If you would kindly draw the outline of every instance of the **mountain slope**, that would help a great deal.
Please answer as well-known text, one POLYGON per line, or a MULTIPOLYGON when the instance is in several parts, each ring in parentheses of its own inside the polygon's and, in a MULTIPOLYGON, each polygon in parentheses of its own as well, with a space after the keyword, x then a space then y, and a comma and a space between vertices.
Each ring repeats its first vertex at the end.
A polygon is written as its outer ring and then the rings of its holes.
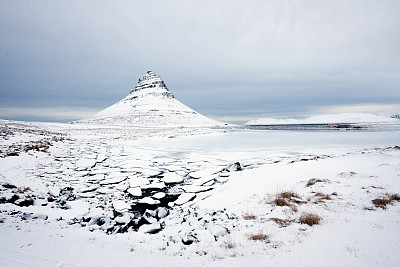
POLYGON ((149 70, 145 75, 140 78, 138 83, 128 96, 115 104, 99 112, 90 118, 78 121, 80 123, 91 123, 122 126, 155 127, 207 127, 220 126, 225 125, 221 122, 215 121, 200 114, 178 101, 168 89, 161 77, 149 70))

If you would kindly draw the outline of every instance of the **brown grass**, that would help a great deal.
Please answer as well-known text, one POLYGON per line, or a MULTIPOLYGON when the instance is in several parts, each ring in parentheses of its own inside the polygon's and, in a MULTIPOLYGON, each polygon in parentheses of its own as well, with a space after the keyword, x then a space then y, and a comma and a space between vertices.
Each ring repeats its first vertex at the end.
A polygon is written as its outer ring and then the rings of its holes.
POLYGON ((332 200, 331 196, 323 193, 321 192, 316 192, 314 196, 318 198, 315 202, 316 203, 320 203, 325 201, 326 200, 332 200))
POLYGON ((273 202, 275 205, 280 206, 290 206, 290 204, 286 199, 279 197, 277 197, 273 202))
POLYGON ((284 192, 280 192, 282 193, 278 194, 279 197, 287 199, 292 199, 293 197, 298 198, 300 198, 300 196, 296 193, 292 191, 286 191, 284 192))
POLYGON ((323 182, 323 180, 314 178, 311 179, 310 178, 306 185, 306 187, 309 187, 319 182, 323 182))
POLYGON ((256 220, 257 218, 257 216, 252 214, 247 214, 243 215, 243 218, 246 220, 256 220))
POLYGON ((249 240, 258 241, 268 241, 269 237, 268 235, 261 233, 257 233, 259 234, 250 235, 249 240))
POLYGON ((300 223, 302 224, 306 224, 310 226, 312 226, 319 223, 321 219, 319 215, 311 213, 303 213, 300 217, 300 223))
POLYGON ((273 221, 278 224, 282 227, 286 227, 290 225, 292 221, 287 219, 273 218, 268 219, 272 221, 273 221))
POLYGON ((380 198, 373 199, 372 202, 373 203, 375 207, 385 209, 388 204, 393 204, 393 202, 398 201, 400 201, 400 195, 398 194, 387 194, 387 195, 380 198))
POLYGON ((227 242, 227 248, 232 249, 236 247, 236 244, 235 243, 229 235, 227 242))
POLYGON ((285 192, 277 193, 275 197, 275 198, 271 203, 277 206, 284 207, 282 206, 287 206, 291 208, 292 208, 293 211, 297 212, 297 206, 294 204, 298 204, 302 202, 300 201, 302 200, 297 200, 302 198, 296 193, 292 191, 283 191, 285 192))

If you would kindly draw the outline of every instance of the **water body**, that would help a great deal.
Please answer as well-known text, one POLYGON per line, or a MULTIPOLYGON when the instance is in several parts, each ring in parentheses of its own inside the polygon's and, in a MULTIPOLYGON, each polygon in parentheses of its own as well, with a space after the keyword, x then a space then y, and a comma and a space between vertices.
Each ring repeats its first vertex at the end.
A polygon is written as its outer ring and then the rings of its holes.
POLYGON ((337 148, 345 148, 358 149, 379 147, 400 146, 400 130, 364 130, 360 131, 354 130, 350 131, 342 130, 331 131, 313 130, 256 130, 242 129, 228 132, 224 134, 215 134, 200 136, 192 136, 180 137, 162 141, 154 141, 142 143, 146 148, 156 150, 160 149, 164 150, 197 151, 206 151, 210 153, 227 152, 239 152, 285 150, 298 150, 315 148, 320 149, 328 148, 332 149, 337 148))

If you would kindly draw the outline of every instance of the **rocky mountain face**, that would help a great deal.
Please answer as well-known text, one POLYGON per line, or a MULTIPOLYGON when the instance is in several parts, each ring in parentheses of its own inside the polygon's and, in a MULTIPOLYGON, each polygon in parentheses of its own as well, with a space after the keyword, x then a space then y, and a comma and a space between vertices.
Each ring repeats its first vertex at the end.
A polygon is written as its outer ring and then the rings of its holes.
POLYGON ((149 71, 139 79, 138 83, 128 96, 115 104, 101 111, 90 118, 78 121, 78 123, 91 123, 120 126, 157 127, 206 127, 221 126, 225 124, 206 117, 200 114, 178 101, 168 89, 161 77, 152 71, 149 71))

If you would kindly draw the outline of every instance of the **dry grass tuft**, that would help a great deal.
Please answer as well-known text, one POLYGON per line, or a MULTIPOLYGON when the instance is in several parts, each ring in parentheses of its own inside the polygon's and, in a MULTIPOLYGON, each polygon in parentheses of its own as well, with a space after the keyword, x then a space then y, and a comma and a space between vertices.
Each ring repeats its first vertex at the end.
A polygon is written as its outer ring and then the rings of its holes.
POLYGON ((398 201, 400 201, 400 195, 398 194, 387 194, 387 195, 380 198, 373 199, 372 202, 373 203, 375 207, 385 209, 388 204, 393 204, 393 202, 398 201))
POLYGON ((293 198, 300 198, 300 196, 296 193, 292 191, 286 191, 284 192, 280 192, 282 193, 278 194, 278 196, 285 199, 289 199, 291 200, 293 198))
POLYGON ((273 221, 278 224, 282 227, 286 227, 290 225, 292 221, 287 219, 273 218, 268 219, 272 221, 273 221))
POLYGON ((324 182, 324 181, 320 179, 312 178, 311 180, 310 178, 306 185, 306 187, 309 187, 319 182, 324 182))
POLYGON ((325 201, 326 200, 332 200, 331 196, 323 193, 322 192, 318 192, 313 195, 318 198, 315 202, 316 203, 320 203, 325 201))
POLYGON ((302 203, 301 197, 296 193, 292 191, 283 191, 285 192, 278 193, 276 194, 275 199, 273 199, 270 203, 281 207, 286 206, 292 208, 293 211, 297 212, 297 206, 294 204, 298 204, 302 203))
POLYGON ((290 204, 286 199, 279 197, 277 197, 273 202, 275 205, 280 206, 290 206, 290 204))
POLYGON ((259 234, 250 235, 249 240, 258 241, 264 241, 268 242, 269 238, 269 236, 265 234, 261 233, 257 233, 259 234))
POLYGON ((310 226, 312 226, 319 223, 321 219, 319 215, 311 213, 303 213, 300 217, 300 223, 302 224, 306 224, 310 226))
POLYGON ((256 220, 257 218, 257 216, 253 214, 247 214, 243 215, 243 218, 246 220, 256 220))
POLYGON ((228 237, 228 241, 227 239, 226 247, 229 249, 232 249, 236 247, 236 244, 229 235, 228 237))

